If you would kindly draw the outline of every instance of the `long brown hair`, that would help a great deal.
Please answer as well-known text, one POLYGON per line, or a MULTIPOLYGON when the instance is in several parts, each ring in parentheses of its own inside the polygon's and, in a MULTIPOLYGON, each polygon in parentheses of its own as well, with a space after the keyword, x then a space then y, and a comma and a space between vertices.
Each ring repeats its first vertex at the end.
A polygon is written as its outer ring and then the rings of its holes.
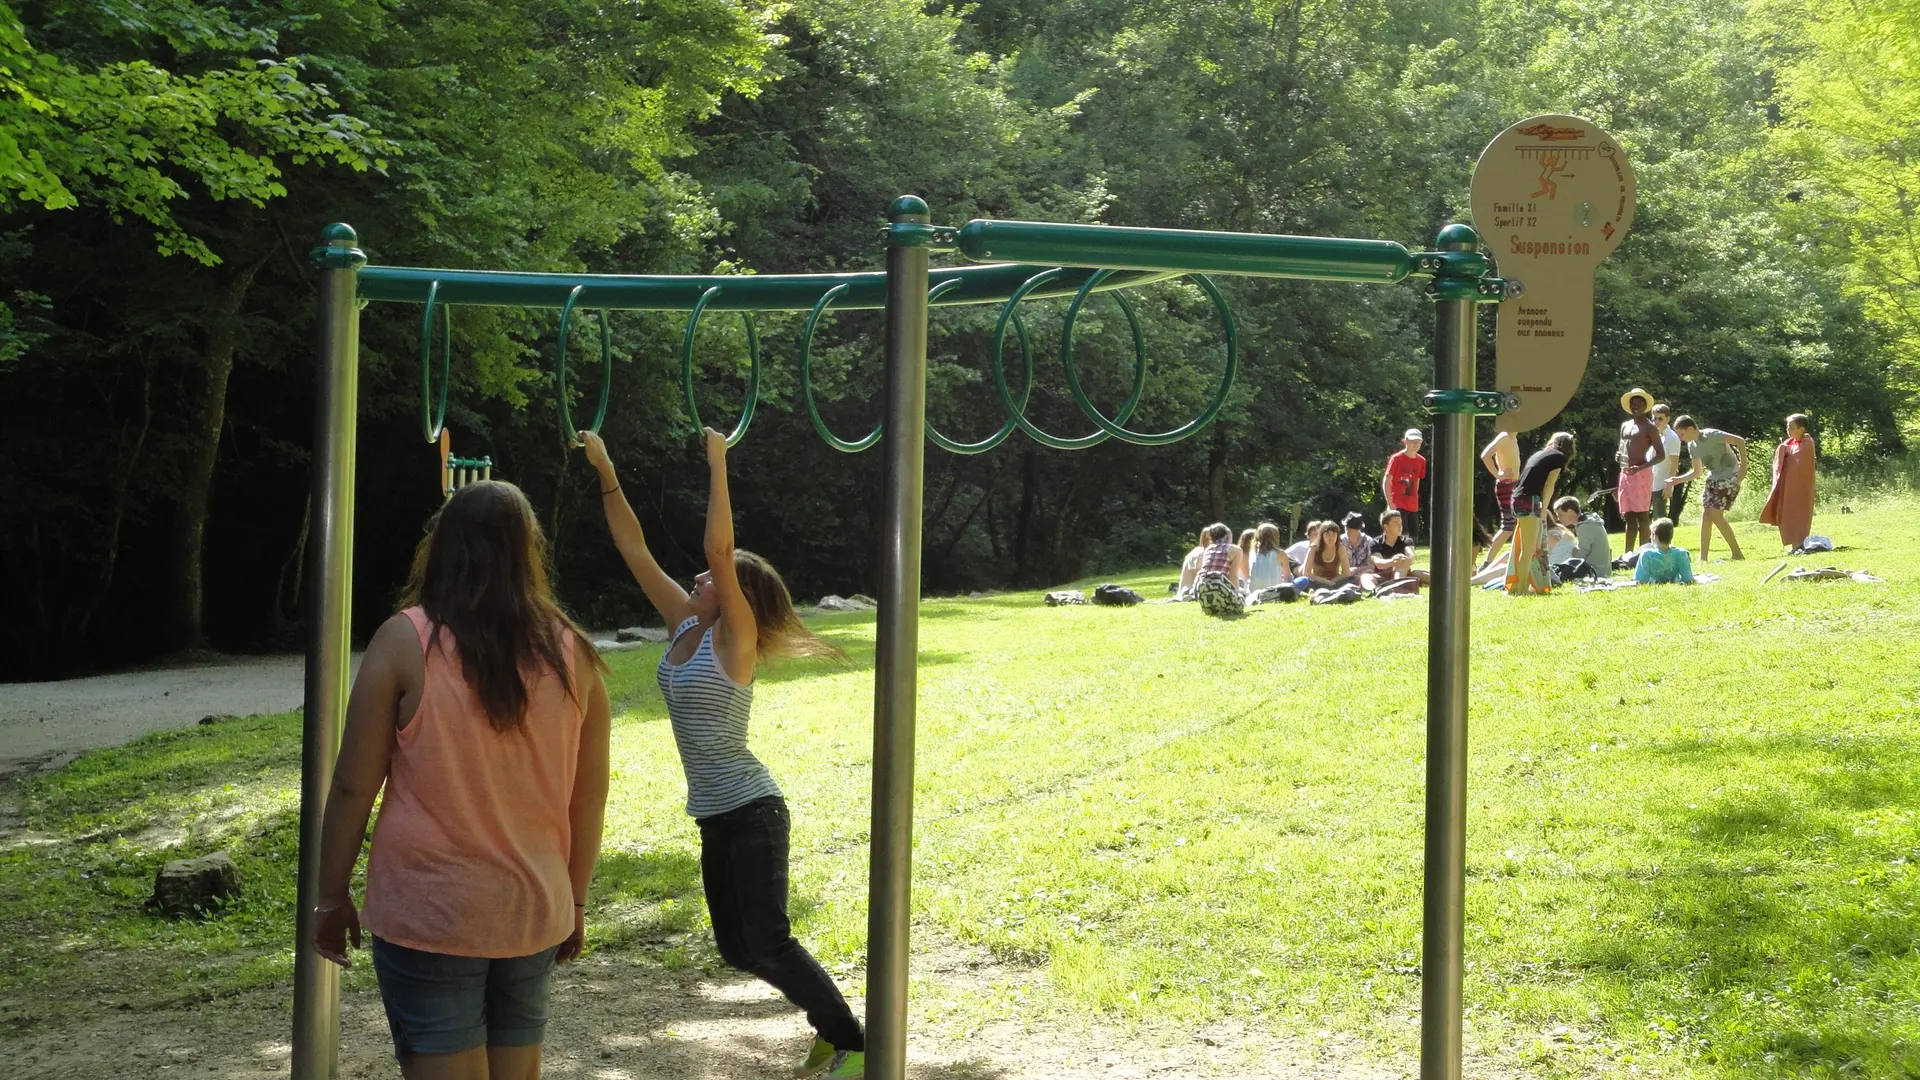
MULTIPOLYGON (((528 679, 549 670, 558 677, 569 696, 578 700, 563 647, 562 626, 584 641, 585 636, 553 599, 549 583, 547 542, 528 501, 518 486, 500 481, 485 481, 460 487, 434 515, 416 550, 411 576, 402 596, 401 607, 422 606, 433 627, 434 642, 443 627, 453 634, 463 674, 497 732, 522 729, 528 702, 528 679)), ((590 650, 595 666, 604 670, 604 663, 590 650)))
POLYGON ((755 619, 757 656, 776 656, 847 659, 845 652, 819 636, 806 626, 795 611, 788 588, 777 570, 763 557, 742 548, 734 551, 734 568, 740 587, 755 619))

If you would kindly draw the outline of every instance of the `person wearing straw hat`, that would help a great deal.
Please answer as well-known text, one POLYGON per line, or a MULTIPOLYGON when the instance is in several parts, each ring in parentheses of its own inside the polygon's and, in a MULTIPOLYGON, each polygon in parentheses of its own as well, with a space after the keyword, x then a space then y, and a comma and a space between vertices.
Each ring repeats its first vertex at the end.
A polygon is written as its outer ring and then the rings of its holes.
POLYGON ((1423 443, 1421 429, 1409 427, 1403 434, 1403 449, 1394 453, 1387 460, 1382 479, 1382 491, 1389 509, 1399 510, 1403 517, 1403 525, 1409 535, 1418 535, 1416 524, 1420 506, 1420 484, 1427 474, 1427 461, 1420 453, 1423 443))
POLYGON ((1620 466, 1615 496, 1624 524, 1623 546, 1628 550, 1637 550, 1637 545, 1650 542, 1650 531, 1654 475, 1653 466, 1665 460, 1666 453, 1659 429, 1649 416, 1655 400, 1645 389, 1634 387, 1621 396, 1621 406, 1630 416, 1620 427, 1620 448, 1617 456, 1620 466))

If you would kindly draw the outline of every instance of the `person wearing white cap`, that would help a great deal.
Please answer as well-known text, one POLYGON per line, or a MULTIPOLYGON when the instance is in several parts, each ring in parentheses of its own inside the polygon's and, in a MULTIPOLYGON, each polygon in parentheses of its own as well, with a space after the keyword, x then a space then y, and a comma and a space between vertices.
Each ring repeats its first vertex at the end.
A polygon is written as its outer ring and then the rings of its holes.
POLYGON ((1382 491, 1389 508, 1401 511, 1406 532, 1410 535, 1418 535, 1416 524, 1420 507, 1420 484, 1427 474, 1427 460, 1419 454, 1423 443, 1423 436, 1419 428, 1407 428, 1403 435, 1403 449, 1392 454, 1386 462, 1382 480, 1382 491))
POLYGON ((1620 465, 1615 496, 1624 524, 1624 544, 1627 551, 1637 550, 1637 545, 1651 542, 1650 531, 1654 481, 1653 466, 1665 460, 1666 453, 1659 430, 1648 414, 1654 403, 1652 396, 1642 388, 1634 387, 1621 396, 1621 406, 1630 416, 1620 427, 1620 447, 1617 456, 1620 465))

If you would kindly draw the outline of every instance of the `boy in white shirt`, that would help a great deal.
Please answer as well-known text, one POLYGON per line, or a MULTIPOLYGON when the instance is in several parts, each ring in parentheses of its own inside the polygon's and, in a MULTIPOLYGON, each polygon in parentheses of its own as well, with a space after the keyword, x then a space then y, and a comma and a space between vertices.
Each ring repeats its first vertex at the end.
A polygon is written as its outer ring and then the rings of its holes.
POLYGON ((1652 518, 1670 518, 1668 511, 1668 484, 1676 472, 1682 441, 1677 433, 1671 427, 1671 406, 1661 402, 1651 409, 1651 418, 1655 424, 1664 452, 1663 459, 1651 465, 1652 479, 1652 518))

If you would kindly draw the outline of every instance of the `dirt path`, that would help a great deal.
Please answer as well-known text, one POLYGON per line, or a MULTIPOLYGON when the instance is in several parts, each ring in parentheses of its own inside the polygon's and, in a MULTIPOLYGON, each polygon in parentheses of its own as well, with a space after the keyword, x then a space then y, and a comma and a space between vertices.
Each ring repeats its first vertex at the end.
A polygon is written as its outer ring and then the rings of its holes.
POLYGON ((29 768, 55 768, 85 751, 120 744, 150 732, 190 726, 209 715, 248 715, 292 710, 302 704, 304 684, 304 658, 299 655, 225 657, 208 662, 51 682, 0 684, 0 777, 29 768))
MULTIPOLYGON (((1030 1077, 1069 1080, 1135 1080, 1156 1077, 1226 1077, 1249 1080, 1403 1080, 1414 1072, 1364 1060, 1354 1045, 1333 1040, 1310 1047, 1230 1022, 1195 1030, 1161 1025, 1130 1029, 1085 1017, 1021 1015, 1018 1003, 997 1017, 961 1026, 923 1020, 924 1000, 1021 1000, 1038 973, 984 963, 955 948, 916 959, 915 972, 928 991, 916 1007, 908 1057, 913 1080, 1010 1080, 1030 1077)), ((560 1080, 720 1080, 785 1076, 811 1042, 803 1017, 771 989, 743 976, 666 971, 649 961, 616 954, 591 957, 557 975, 543 1076, 560 1080)), ((23 1080, 104 1080, 132 1075, 264 1080, 289 1074, 287 992, 280 987, 183 1008, 144 1009, 138 1002, 105 1000, 83 1013, 0 1025, 10 1075, 23 1080)), ((396 1077, 385 1018, 376 993, 362 989, 343 994, 340 1078, 396 1077)))

